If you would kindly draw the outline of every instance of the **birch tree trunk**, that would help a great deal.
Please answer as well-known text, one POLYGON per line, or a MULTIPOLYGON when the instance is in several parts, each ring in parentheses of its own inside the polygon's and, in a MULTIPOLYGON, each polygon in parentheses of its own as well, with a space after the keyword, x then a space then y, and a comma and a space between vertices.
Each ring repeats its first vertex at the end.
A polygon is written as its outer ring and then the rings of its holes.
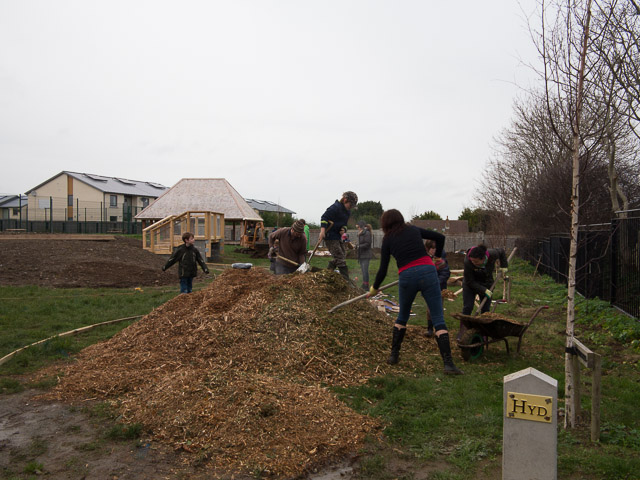
POLYGON ((577 254, 579 218, 580 155, 581 147, 581 120, 583 100, 585 63, 589 36, 589 27, 591 16, 591 0, 587 0, 586 11, 586 19, 583 34, 579 68, 577 74, 576 109, 573 121, 572 146, 573 146, 572 161, 571 231, 567 302, 566 344, 567 350, 565 354, 565 411, 564 428, 573 428, 576 424, 576 409, 574 394, 575 388, 574 381, 576 377, 574 370, 573 356, 570 352, 574 344, 575 306, 577 254))

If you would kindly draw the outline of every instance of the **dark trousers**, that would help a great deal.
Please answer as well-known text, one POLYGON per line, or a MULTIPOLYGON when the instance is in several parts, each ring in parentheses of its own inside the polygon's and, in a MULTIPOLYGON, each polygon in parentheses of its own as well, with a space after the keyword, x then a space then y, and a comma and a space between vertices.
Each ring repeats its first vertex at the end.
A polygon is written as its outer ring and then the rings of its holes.
MULTIPOLYGON (((467 315, 471 315, 474 309, 474 303, 477 292, 476 292, 465 286, 463 286, 463 307, 462 314, 467 315)), ((489 311, 491 307, 491 301, 487 299, 485 303, 482 308, 481 313, 484 313, 489 311)), ((484 294, 480 294, 480 303, 484 297, 484 294)))
POLYGON ((180 277, 180 293, 191 293, 192 289, 193 277, 180 277))

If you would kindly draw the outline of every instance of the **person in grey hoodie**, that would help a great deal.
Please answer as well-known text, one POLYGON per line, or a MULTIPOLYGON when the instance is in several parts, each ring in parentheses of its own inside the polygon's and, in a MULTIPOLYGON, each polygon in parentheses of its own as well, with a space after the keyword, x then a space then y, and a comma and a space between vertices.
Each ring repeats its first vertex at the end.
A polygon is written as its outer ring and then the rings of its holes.
POLYGON ((370 261, 373 257, 372 244, 372 227, 361 220, 357 224, 358 231, 357 256, 362 272, 362 283, 361 288, 366 291, 368 291, 370 287, 369 282, 369 267, 370 261))

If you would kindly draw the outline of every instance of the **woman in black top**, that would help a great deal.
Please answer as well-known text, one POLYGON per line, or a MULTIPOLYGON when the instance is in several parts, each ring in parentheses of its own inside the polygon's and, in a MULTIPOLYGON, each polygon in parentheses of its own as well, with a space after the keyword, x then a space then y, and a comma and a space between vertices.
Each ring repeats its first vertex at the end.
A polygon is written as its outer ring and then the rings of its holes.
POLYGON ((399 359, 399 352, 406 330, 412 304, 418 292, 422 294, 431 313, 437 342, 444 364, 444 372, 448 374, 460 374, 464 373, 455 366, 451 354, 448 330, 444 320, 441 292, 436 268, 423 243, 426 238, 436 241, 436 255, 440 256, 444 247, 445 236, 437 232, 420 228, 406 223, 401 213, 395 208, 384 212, 381 218, 381 227, 384 233, 381 251, 380 268, 368 295, 375 295, 386 275, 391 255, 396 259, 399 275, 399 312, 393 330, 391 354, 387 362, 395 365, 399 359))

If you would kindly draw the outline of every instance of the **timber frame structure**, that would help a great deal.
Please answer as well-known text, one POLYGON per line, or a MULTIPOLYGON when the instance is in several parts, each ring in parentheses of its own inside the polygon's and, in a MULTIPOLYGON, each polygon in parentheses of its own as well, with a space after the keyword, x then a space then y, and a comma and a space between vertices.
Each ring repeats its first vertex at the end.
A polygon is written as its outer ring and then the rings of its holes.
POLYGON ((168 216, 143 229, 142 236, 143 248, 156 254, 172 254, 174 249, 183 243, 182 235, 185 231, 193 233, 198 247, 204 249, 204 257, 210 258, 214 252, 222 253, 224 241, 224 214, 210 211, 188 211, 178 215, 168 216))

